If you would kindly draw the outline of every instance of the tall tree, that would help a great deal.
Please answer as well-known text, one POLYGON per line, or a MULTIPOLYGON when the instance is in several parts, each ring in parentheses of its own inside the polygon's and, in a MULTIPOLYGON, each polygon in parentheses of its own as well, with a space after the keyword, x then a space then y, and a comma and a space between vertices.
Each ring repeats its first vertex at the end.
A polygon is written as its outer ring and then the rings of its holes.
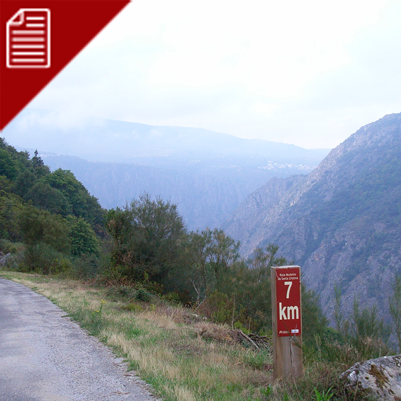
POLYGON ((75 256, 88 255, 93 254, 97 255, 99 251, 99 242, 93 230, 89 224, 82 218, 77 218, 73 216, 69 216, 67 219, 69 223, 69 236, 71 240, 71 254, 75 256))
POLYGON ((215 288, 218 283, 222 281, 224 276, 228 273, 233 264, 239 259, 239 243, 225 234, 223 230, 218 229, 212 230, 207 229, 200 232, 193 232, 189 233, 183 246, 184 269, 181 274, 191 286, 196 294, 196 303, 198 304, 204 300, 215 288))
POLYGON ((118 208, 109 211, 106 218, 106 227, 114 242, 114 248, 112 256, 115 265, 120 267, 125 275, 133 279, 142 280, 147 277, 151 280, 160 282, 165 278, 169 271, 178 261, 182 237, 185 232, 183 221, 177 210, 177 206, 160 198, 151 199, 148 194, 144 194, 123 209, 118 208))

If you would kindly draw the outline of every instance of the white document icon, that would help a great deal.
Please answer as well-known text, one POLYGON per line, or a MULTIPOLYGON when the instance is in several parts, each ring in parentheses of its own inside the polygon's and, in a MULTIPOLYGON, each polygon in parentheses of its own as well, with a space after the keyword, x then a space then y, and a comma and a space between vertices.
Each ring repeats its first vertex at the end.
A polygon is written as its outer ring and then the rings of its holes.
POLYGON ((33 9, 21 9, 7 22, 6 31, 6 64, 8 68, 49 68, 51 60, 50 55, 50 9, 33 9))

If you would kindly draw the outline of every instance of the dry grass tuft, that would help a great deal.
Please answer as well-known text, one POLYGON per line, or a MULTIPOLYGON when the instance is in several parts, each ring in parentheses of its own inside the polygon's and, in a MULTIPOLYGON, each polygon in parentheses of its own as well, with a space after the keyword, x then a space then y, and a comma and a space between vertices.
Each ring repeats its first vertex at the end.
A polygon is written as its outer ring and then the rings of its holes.
POLYGON ((176 396, 176 399, 179 401, 195 401, 198 399, 194 397, 192 393, 189 389, 178 386, 177 386, 174 391, 176 396))
POLYGON ((138 318, 148 320, 155 324, 157 327, 170 330, 174 330, 177 329, 177 324, 171 318, 156 311, 145 311, 138 314, 137 315, 138 318))
POLYGON ((234 331, 229 328, 228 326, 224 325, 220 325, 208 322, 202 322, 194 325, 195 331, 201 338, 205 339, 209 339, 222 342, 235 343, 235 336, 234 331))

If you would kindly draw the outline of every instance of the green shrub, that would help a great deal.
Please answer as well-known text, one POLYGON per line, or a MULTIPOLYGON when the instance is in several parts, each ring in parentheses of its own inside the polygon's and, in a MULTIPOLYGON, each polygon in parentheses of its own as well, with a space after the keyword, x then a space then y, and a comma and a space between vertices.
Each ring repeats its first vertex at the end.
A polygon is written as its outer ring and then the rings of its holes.
POLYGON ((181 305, 182 303, 181 297, 179 293, 177 292, 170 292, 162 296, 162 300, 163 299, 170 303, 174 305, 181 305))
POLYGON ((143 311, 143 307, 139 304, 134 302, 130 302, 130 303, 122 307, 123 310, 126 310, 134 312, 139 312, 143 311))
POLYGON ((136 287, 120 285, 122 286, 118 286, 110 288, 106 291, 107 296, 111 297, 113 300, 126 302, 137 300, 137 291, 136 287))
POLYGON ((5 254, 11 253, 12 254, 16 254, 25 250, 25 246, 23 243, 19 242, 14 243, 6 239, 0 239, 0 251, 4 253, 5 254))
POLYGON ((24 253, 22 271, 31 271, 43 274, 54 274, 64 272, 72 268, 71 262, 61 253, 57 251, 49 245, 45 243, 37 243, 28 245, 24 253))
POLYGON ((99 270, 100 260, 95 254, 87 255, 84 254, 79 257, 74 259, 73 262, 72 267, 70 272, 73 277, 78 278, 85 279, 92 278, 96 276, 99 270))
POLYGON ((139 301, 146 302, 150 302, 153 296, 151 293, 144 288, 143 287, 139 287, 136 291, 135 295, 135 299, 139 301))

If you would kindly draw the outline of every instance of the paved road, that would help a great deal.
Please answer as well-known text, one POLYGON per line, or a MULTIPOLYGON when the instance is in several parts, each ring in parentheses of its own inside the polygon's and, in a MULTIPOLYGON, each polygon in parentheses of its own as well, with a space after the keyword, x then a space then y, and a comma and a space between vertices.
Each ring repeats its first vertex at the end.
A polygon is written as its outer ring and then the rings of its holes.
POLYGON ((127 374, 121 360, 116 359, 108 349, 94 338, 89 336, 66 317, 64 312, 44 297, 19 284, 0 278, 0 401, 118 401, 122 400, 151 401, 157 400, 148 391, 145 384, 133 375, 127 374))

